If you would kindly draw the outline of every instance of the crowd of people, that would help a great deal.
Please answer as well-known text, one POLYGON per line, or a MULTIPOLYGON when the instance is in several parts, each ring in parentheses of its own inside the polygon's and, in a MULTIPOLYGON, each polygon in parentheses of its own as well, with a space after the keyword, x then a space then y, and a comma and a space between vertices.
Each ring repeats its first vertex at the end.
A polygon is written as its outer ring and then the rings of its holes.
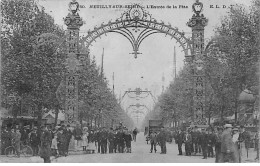
MULTIPOLYGON (((184 155, 183 150, 185 151, 185 156, 191 156, 199 154, 203 155, 203 159, 207 159, 208 157, 215 158, 215 162, 219 163, 224 162, 241 162, 241 157, 245 150, 249 150, 251 141, 250 134, 246 131, 244 126, 234 126, 234 128, 231 124, 227 124, 222 127, 197 128, 197 126, 191 127, 186 129, 180 128, 172 134, 176 144, 178 144, 178 149, 179 155, 184 155), (184 149, 182 148, 184 144, 184 149)), ((150 149, 150 153, 157 151, 156 147, 157 143, 161 148, 161 154, 166 154, 166 143, 171 134, 163 126, 159 132, 151 131, 149 138, 151 147, 150 149)), ((259 132, 257 132, 255 136, 255 140, 257 153, 256 160, 259 159, 259 132)))
MULTIPOLYGON (((136 140, 136 136, 138 132, 136 128, 133 131, 128 129, 121 124, 116 128, 109 128, 103 127, 101 128, 81 127, 78 123, 74 128, 69 125, 61 125, 54 127, 47 125, 43 126, 39 129, 36 127, 30 128, 30 126, 26 126, 22 127, 18 126, 9 129, 6 125, 2 130, 1 135, 1 154, 4 155, 6 148, 12 145, 15 149, 17 156, 20 157, 20 144, 28 145, 32 148, 34 156, 39 156, 44 159, 44 162, 50 162, 50 156, 67 156, 70 148, 76 150, 80 149, 87 152, 90 151, 102 154, 109 153, 132 153, 131 142, 136 140)), ((242 151, 250 148, 250 134, 246 131, 244 126, 232 126, 231 124, 227 124, 222 127, 199 128, 196 126, 185 130, 180 128, 171 135, 173 136, 169 136, 169 131, 162 127, 159 132, 152 131, 149 136, 149 140, 151 145, 150 153, 157 151, 156 146, 158 144, 161 148, 161 154, 167 154, 166 143, 170 138, 174 138, 175 142, 178 146, 179 155, 184 155, 183 151, 184 149, 186 157, 198 154, 202 154, 204 159, 215 157, 215 162, 241 162, 241 156, 246 154, 242 151)), ((259 131, 256 135, 257 151, 257 155, 256 159, 259 159, 259 131)))
POLYGON ((44 159, 44 162, 50 162, 50 156, 54 156, 56 157, 63 156, 67 156, 70 148, 72 145, 74 150, 78 150, 80 147, 84 152, 89 150, 94 151, 97 149, 97 153, 105 154, 106 153, 131 153, 131 141, 136 141, 137 130, 136 128, 132 131, 127 129, 126 127, 121 124, 116 128, 104 128, 106 127, 98 128, 84 127, 82 128, 78 123, 74 128, 69 125, 62 125, 54 127, 50 125, 42 126, 40 130, 36 127, 30 128, 30 126, 25 126, 22 128, 18 126, 9 129, 5 125, 1 133, 1 154, 4 155, 5 149, 9 146, 14 145, 17 156, 20 157, 20 145, 22 144, 31 146, 34 156, 38 155, 44 159))
MULTIPOLYGON (((175 141, 178 146, 179 155, 183 155, 183 150, 182 148, 184 143, 185 156, 189 156, 199 154, 203 154, 203 159, 211 158, 215 157, 215 162, 219 163, 220 162, 241 162, 241 156, 246 154, 242 154, 243 150, 248 150, 251 141, 250 134, 246 131, 244 126, 232 126, 231 124, 227 124, 222 127, 218 127, 200 128, 200 129, 196 126, 193 128, 188 128, 187 130, 183 130, 179 129, 174 136, 175 141)), ((259 142, 259 138, 256 138, 257 147, 259 142)), ((259 155, 255 159, 259 159, 259 155)), ((257 136, 260 134, 258 133, 255 135, 257 136)), ((258 152, 259 154, 259 147, 258 152)))

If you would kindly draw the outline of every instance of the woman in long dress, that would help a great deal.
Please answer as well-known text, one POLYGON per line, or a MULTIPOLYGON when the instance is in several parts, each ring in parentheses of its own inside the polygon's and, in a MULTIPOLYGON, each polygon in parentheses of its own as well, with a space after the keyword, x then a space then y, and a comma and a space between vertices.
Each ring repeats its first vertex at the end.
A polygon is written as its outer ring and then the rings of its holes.
POLYGON ((88 128, 86 127, 84 127, 83 130, 82 143, 83 151, 86 151, 86 147, 88 147, 88 134, 89 136, 88 132, 88 128))

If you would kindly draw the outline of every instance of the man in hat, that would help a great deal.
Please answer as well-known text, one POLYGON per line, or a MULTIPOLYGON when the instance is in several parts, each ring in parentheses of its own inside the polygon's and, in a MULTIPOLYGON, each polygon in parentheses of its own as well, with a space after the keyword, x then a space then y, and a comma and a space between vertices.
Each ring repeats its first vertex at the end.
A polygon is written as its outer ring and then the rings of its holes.
POLYGON ((7 125, 6 127, 5 125, 1 132, 1 154, 4 155, 6 154, 4 154, 5 152, 5 148, 6 148, 11 145, 10 133, 7 129, 7 125))
POLYGON ((192 148, 195 155, 196 155, 197 152, 198 154, 198 147, 199 145, 198 144, 199 140, 198 142, 200 133, 198 130, 198 128, 196 125, 193 129, 193 132, 191 132, 192 140, 192 147, 194 148, 192 148))
POLYGON ((100 141, 101 145, 101 154, 103 154, 107 153, 107 143, 108 135, 104 126, 101 131, 100 136, 101 138, 100 139, 101 143, 100 141))
POLYGON ((218 127, 217 129, 217 133, 215 133, 215 151, 216 157, 215 162, 218 163, 219 163, 221 154, 221 137, 223 130, 223 128, 222 127, 218 127))
POLYGON ((238 151, 239 147, 239 139, 238 141, 239 135, 238 128, 236 127, 235 126, 232 130, 233 134, 232 132, 232 139, 235 144, 235 149, 234 156, 235 154, 238 158, 239 159, 239 163, 241 163, 241 157, 239 153, 239 149, 238 151))
POLYGON ((137 130, 137 129, 136 127, 133 131, 133 136, 134 142, 136 142, 137 130))
POLYGON ((207 129, 203 128, 200 130, 202 131, 199 142, 201 146, 203 155, 203 159, 207 159, 207 155, 208 145, 208 133, 207 135, 206 130, 207 129))
POLYGON ((39 155, 38 154, 38 149, 39 151, 38 147, 40 144, 40 137, 37 131, 37 127, 34 127, 32 131, 29 135, 30 144, 32 148, 33 152, 33 156, 39 155))
POLYGON ((208 157, 212 157, 212 159, 214 155, 213 148, 215 145, 215 137, 211 128, 209 128, 208 131, 208 157))
POLYGON ((21 131, 21 140, 22 144, 27 145, 28 144, 29 136, 27 135, 29 135, 28 131, 28 127, 26 126, 25 125, 21 131))
POLYGON ((41 127, 42 131, 41 136, 40 141, 41 139, 40 152, 40 157, 44 159, 44 163, 49 163, 51 162, 50 158, 51 154, 51 147, 50 142, 52 141, 52 137, 50 132, 48 131, 47 126, 43 126, 41 127))
POLYGON ((241 158, 243 156, 246 156, 248 154, 248 150, 250 146, 250 134, 246 131, 244 126, 242 124, 239 128, 239 137, 238 139, 239 143, 239 147, 238 147, 241 158))
POLYGON ((109 148, 109 153, 114 153, 115 141, 115 136, 113 132, 113 128, 110 128, 109 132, 108 133, 109 148))
POLYGON ((184 132, 179 128, 177 132, 176 138, 175 142, 178 144, 178 148, 179 154, 177 155, 182 155, 182 146, 184 139, 184 132))
POLYGON ((16 130, 13 136, 14 136, 12 140, 12 143, 14 147, 18 157, 20 157, 20 148, 21 140, 20 142, 21 136, 21 134, 19 129, 16 129, 16 130))
POLYGON ((57 139, 58 145, 57 143, 59 154, 63 156, 67 156, 66 152, 66 148, 67 140, 65 135, 64 132, 63 128, 59 128, 58 131, 57 135, 57 139))
POLYGON ((80 145, 80 143, 82 139, 83 133, 81 127, 80 129, 80 124, 76 124, 76 126, 74 130, 73 129, 73 134, 75 141, 75 149, 77 149, 80 145))
POLYGON ((66 139, 66 143, 65 148, 66 146, 65 151, 66 155, 68 155, 70 141, 72 137, 73 134, 71 130, 70 129, 70 125, 65 126, 64 124, 63 134, 64 133, 66 139))
POLYGON ((238 158, 236 158, 235 153, 235 145, 232 139, 232 125, 230 124, 225 124, 224 126, 225 130, 223 132, 221 136, 221 162, 238 162, 238 158))
POLYGON ((166 154, 166 150, 167 152, 166 147, 166 139, 167 135, 165 130, 163 126, 162 125, 161 130, 157 137, 160 145, 161 147, 161 153, 159 154, 166 154))
POLYGON ((151 147, 150 152, 151 154, 153 150, 154 148, 155 154, 157 150, 156 149, 157 139, 157 135, 155 131, 151 131, 153 132, 150 134, 150 141, 151 147))
POLYGON ((185 150, 186 156, 191 156, 192 146, 192 137, 190 133, 191 131, 190 127, 185 133, 184 140, 185 146, 185 150))

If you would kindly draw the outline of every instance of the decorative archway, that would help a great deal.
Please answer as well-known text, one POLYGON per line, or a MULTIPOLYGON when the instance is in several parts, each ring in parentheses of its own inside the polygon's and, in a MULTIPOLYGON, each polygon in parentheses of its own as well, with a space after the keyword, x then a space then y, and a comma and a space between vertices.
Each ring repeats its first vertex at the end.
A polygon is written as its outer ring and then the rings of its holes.
POLYGON ((185 54, 185 59, 190 66, 193 77, 193 83, 192 87, 193 91, 193 105, 192 109, 193 113, 193 124, 206 124, 205 111, 205 86, 204 51, 204 28, 207 24, 208 21, 201 12, 203 8, 203 4, 197 0, 192 6, 193 12, 195 13, 187 23, 188 26, 192 28, 192 40, 186 38, 184 32, 179 32, 178 28, 174 28, 169 25, 164 24, 164 22, 158 22, 147 12, 139 5, 133 5, 130 9, 123 13, 120 18, 113 22, 110 21, 106 24, 102 24, 98 27, 95 27, 93 31, 89 31, 87 35, 79 39, 79 29, 84 23, 77 12, 80 5, 74 0, 72 0, 69 5, 71 13, 70 12, 64 21, 67 26, 68 31, 66 40, 68 44, 68 50, 67 67, 68 71, 66 77, 66 101, 65 105, 66 117, 66 121, 69 123, 77 122, 78 104, 78 82, 77 67, 80 63, 84 65, 85 61, 88 56, 90 44, 102 35, 110 32, 119 33, 128 39, 133 48, 133 52, 135 59, 139 53, 139 47, 143 40, 149 36, 156 33, 160 33, 171 36, 173 38, 180 44, 185 54), (82 40, 85 46, 86 53, 80 53, 79 48, 79 41, 82 40), (134 32, 138 35, 133 35, 134 32))
POLYGON ((138 54, 142 54, 139 51, 139 47, 143 40, 152 34, 161 33, 168 35, 175 39, 180 45, 185 53, 185 57, 189 57, 192 56, 192 44, 191 40, 186 37, 184 32, 180 32, 177 28, 173 28, 170 24, 166 25, 163 21, 159 22, 151 16, 152 15, 145 11, 144 8, 137 4, 130 7, 132 7, 122 14, 121 17, 112 22, 110 21, 106 24, 102 24, 98 27, 95 27, 94 30, 88 32, 87 36, 81 38, 83 40, 86 48, 88 49, 93 41, 104 34, 111 32, 117 33, 122 35, 128 39, 131 44, 133 49, 133 53, 136 59, 138 54), (136 35, 132 34, 136 32, 136 35))

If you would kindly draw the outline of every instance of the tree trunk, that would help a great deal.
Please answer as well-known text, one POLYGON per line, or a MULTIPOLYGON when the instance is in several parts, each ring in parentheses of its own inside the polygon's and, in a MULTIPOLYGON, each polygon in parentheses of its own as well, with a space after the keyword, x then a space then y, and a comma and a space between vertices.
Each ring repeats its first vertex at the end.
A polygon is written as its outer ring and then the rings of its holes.
POLYGON ((58 118, 59 109, 56 107, 55 109, 55 113, 54 126, 57 126, 58 118))
POLYGON ((42 104, 39 104, 37 110, 38 117, 38 121, 37 126, 39 130, 42 124, 42 104))
POLYGON ((92 126, 93 123, 93 119, 91 115, 90 119, 91 127, 92 129, 93 125, 92 126))

